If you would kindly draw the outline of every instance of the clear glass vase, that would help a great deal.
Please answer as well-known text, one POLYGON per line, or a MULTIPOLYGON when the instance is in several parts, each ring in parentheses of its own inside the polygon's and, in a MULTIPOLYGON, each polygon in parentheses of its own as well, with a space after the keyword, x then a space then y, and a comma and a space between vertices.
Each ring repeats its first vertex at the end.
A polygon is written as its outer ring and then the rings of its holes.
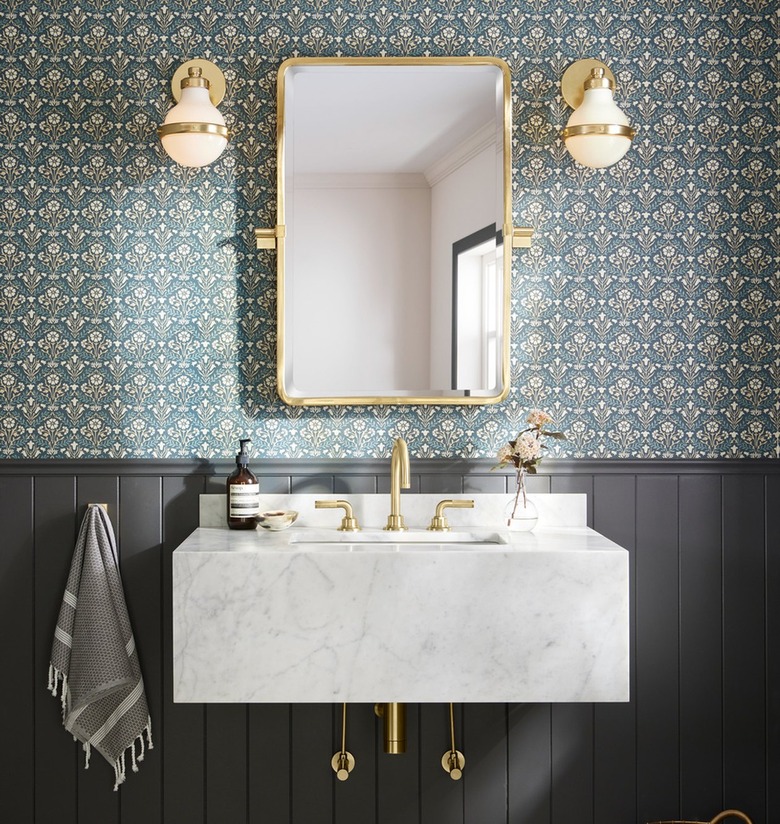
POLYGON ((536 506, 527 496, 525 482, 525 470, 521 469, 517 474, 517 489, 505 508, 507 528, 514 531, 530 531, 535 527, 538 521, 538 514, 536 506))

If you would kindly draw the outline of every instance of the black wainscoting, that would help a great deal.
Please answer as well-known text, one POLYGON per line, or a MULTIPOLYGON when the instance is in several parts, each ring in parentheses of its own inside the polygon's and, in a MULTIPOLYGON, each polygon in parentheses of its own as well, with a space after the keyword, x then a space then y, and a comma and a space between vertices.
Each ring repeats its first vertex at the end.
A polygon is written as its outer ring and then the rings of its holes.
MULTIPOLYGON (((451 782, 438 763, 449 742, 446 706, 409 706, 409 752, 404 756, 384 756, 371 706, 350 706, 349 745, 359 763, 349 782, 336 782, 328 762, 338 745, 340 708, 320 705, 174 705, 171 701, 171 552, 197 524, 199 493, 221 491, 230 463, 85 461, 0 461, 0 624, 3 634, 0 686, 4 742, 0 750, 0 798, 3 820, 23 824, 508 824, 628 824, 666 818, 708 819, 725 807, 741 808, 758 824, 780 823, 780 462, 552 462, 532 481, 534 492, 587 492, 590 525, 630 550, 632 577, 632 701, 626 704, 475 704, 457 707, 456 721, 468 763, 462 782, 451 782), (45 689, 51 638, 80 520, 88 502, 108 502, 120 547, 122 572, 154 722, 155 748, 118 793, 112 792, 112 772, 98 755, 84 772, 78 747, 61 727, 59 704, 45 689)), ((267 461, 254 464, 266 491, 387 492, 387 461, 267 461)), ((508 476, 489 472, 490 462, 413 461, 413 488, 428 493, 506 492, 508 476)))

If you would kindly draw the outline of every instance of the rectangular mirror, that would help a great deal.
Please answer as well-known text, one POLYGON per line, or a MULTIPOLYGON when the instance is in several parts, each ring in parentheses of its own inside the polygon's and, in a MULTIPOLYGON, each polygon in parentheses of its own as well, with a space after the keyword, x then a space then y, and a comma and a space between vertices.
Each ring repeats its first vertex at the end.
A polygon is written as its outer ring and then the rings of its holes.
POLYGON ((511 255, 510 72, 505 62, 494 58, 294 58, 283 62, 278 74, 278 386, 281 399, 293 405, 432 403, 468 404, 500 402, 509 390, 509 290, 511 255))

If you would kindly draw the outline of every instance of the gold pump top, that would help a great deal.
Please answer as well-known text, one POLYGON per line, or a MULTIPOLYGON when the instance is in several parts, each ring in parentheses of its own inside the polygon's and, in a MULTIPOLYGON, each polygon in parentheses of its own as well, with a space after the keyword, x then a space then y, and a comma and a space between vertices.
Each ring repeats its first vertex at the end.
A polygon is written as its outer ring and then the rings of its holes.
POLYGON ((591 72, 590 75, 583 85, 584 90, 588 90, 598 88, 605 88, 614 91, 615 85, 607 75, 602 67, 594 67, 591 72))
POLYGON ((208 79, 202 76, 202 69, 196 66, 188 68, 188 75, 181 80, 181 89, 198 87, 201 88, 210 89, 210 84, 208 79))

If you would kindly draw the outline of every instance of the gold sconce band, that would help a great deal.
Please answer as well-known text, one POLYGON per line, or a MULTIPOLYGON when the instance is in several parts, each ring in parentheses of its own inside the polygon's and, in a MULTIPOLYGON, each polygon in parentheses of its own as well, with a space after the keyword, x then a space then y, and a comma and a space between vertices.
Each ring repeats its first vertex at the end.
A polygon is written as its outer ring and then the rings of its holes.
POLYGON ((277 238, 284 238, 286 233, 284 225, 277 225, 276 227, 270 228, 259 228, 254 230, 255 240, 257 249, 273 249, 277 248, 277 238))
POLYGON ((580 124, 582 125, 568 126, 563 129, 561 135, 564 140, 572 136, 595 135, 614 135, 627 137, 632 141, 636 134, 636 129, 622 124, 580 124))
POLYGON ((158 136, 161 138, 168 135, 188 133, 189 134, 210 134, 219 136, 229 139, 229 132, 226 126, 220 124, 199 122, 177 122, 173 123, 164 124, 158 128, 158 136))

